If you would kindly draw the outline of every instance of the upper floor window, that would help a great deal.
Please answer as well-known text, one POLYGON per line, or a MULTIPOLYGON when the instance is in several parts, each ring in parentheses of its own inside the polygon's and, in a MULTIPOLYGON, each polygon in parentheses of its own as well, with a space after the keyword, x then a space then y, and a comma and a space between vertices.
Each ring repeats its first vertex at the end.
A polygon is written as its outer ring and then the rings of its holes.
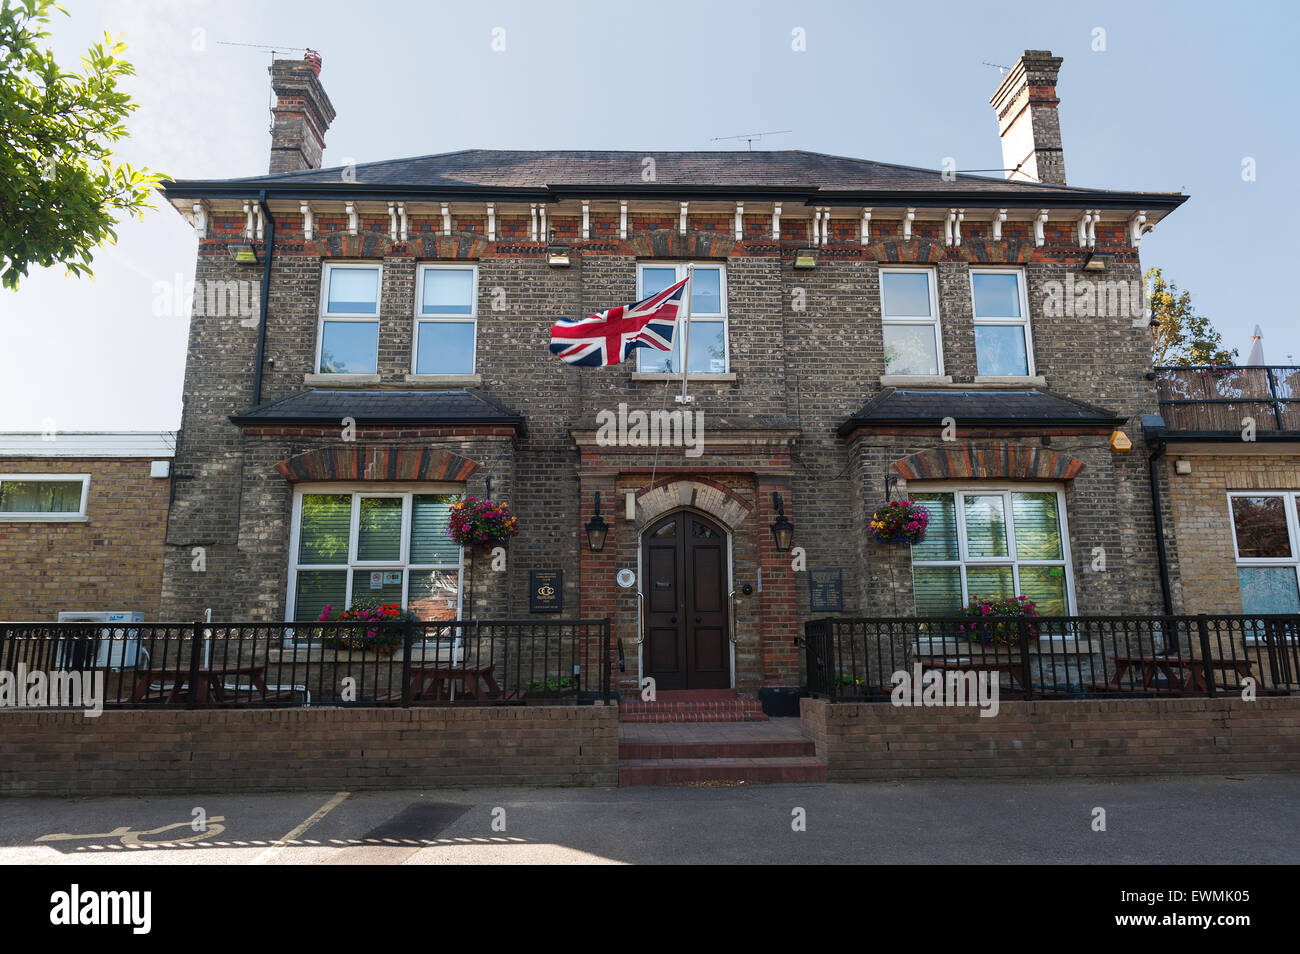
POLYGON ((477 268, 473 266, 431 265, 421 265, 418 270, 413 372, 417 374, 473 374, 475 369, 477 293, 477 268))
POLYGON ((326 264, 324 268, 318 348, 317 370, 321 373, 376 374, 382 267, 378 265, 348 264, 326 264))
POLYGON ((934 272, 927 268, 888 268, 880 270, 885 366, 885 374, 907 376, 937 376, 943 374, 943 360, 934 272))
POLYGON ((1243 612, 1248 614, 1300 612, 1300 548, 1295 543, 1300 540, 1300 495, 1289 493, 1264 494, 1248 492, 1229 494, 1238 577, 1243 612))
MULTIPOLYGON (((727 334, 726 283, 725 267, 717 264, 696 264, 693 270, 690 317, 689 363, 687 369, 690 373, 726 373, 729 369, 727 334)), ((646 263, 638 266, 638 301, 643 300, 685 278, 687 274, 687 264, 646 263)), ((642 347, 637 350, 639 371, 676 373, 681 371, 681 352, 685 335, 680 326, 674 333, 673 349, 670 353, 642 347)))
POLYGON ((978 375, 997 377, 1026 377, 1034 374, 1026 297, 1022 271, 1007 269, 971 269, 971 276, 974 311, 974 328, 978 375))
POLYGON ((85 518, 89 475, 10 474, 0 476, 0 521, 42 521, 79 520, 85 518))

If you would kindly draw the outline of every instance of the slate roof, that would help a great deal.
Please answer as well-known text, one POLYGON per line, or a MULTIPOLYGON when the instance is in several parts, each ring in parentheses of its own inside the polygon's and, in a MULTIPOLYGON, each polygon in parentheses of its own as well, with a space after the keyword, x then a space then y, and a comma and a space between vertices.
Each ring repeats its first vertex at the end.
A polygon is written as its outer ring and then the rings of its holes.
POLYGON ((251 177, 208 181, 188 180, 163 183, 164 192, 175 197, 199 195, 204 187, 242 188, 246 192, 262 187, 292 191, 293 187, 329 187, 334 191, 362 192, 383 187, 454 191, 484 191, 595 194, 606 188, 627 195, 656 190, 712 189, 810 193, 832 200, 836 193, 986 194, 990 198, 1038 197, 1052 199, 1148 196, 1154 206, 1179 204, 1186 198, 1176 193, 1134 193, 1012 181, 999 177, 959 173, 949 181, 937 170, 803 151, 700 151, 506 150, 471 149, 454 152, 360 164, 351 167, 336 167, 251 177), (644 179, 647 156, 655 160, 653 182, 644 179))
POLYGON ((465 390, 410 391, 402 390, 333 390, 317 389, 298 392, 229 417, 235 424, 263 424, 316 422, 327 420, 338 422, 348 416, 360 423, 484 424, 507 424, 522 432, 525 418, 495 400, 475 391, 465 390))
POLYGON ((961 427, 976 426, 1026 427, 1050 425, 1115 427, 1125 420, 1109 410, 1039 389, 1007 390, 901 389, 887 388, 867 402, 862 408, 839 427, 838 434, 843 438, 860 426, 941 426, 945 417, 955 418, 961 427))

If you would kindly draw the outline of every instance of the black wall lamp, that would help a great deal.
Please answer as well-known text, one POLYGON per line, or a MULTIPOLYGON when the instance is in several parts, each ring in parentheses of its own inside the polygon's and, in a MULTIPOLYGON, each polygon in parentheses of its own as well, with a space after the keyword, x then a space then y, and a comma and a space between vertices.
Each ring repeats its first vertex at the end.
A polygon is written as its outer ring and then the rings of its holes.
POLYGON ((771 526, 772 535, 777 549, 783 552, 787 552, 791 549, 794 531, 794 525, 787 518, 784 513, 783 499, 779 493, 773 492, 773 505, 777 512, 777 517, 771 526))
POLYGON ((602 552, 608 531, 608 527, 600 512, 600 493, 598 490, 595 494, 595 513, 591 519, 584 527, 588 538, 589 548, 592 552, 602 552))

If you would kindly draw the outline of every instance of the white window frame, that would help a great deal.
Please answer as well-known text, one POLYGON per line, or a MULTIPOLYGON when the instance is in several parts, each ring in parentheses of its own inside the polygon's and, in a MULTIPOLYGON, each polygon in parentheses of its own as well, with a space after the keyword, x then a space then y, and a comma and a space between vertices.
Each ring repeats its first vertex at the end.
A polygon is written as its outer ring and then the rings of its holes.
MULTIPOLYGON (((1268 567, 1291 568, 1297 575, 1297 587, 1300 588, 1300 536, 1300 518, 1297 514, 1297 504, 1300 500, 1300 492, 1263 490, 1259 491, 1236 491, 1228 493, 1228 506, 1229 528, 1232 537, 1235 567, 1268 567), (1240 557, 1232 500, 1237 497, 1277 497, 1282 499, 1287 523, 1288 541, 1291 552, 1290 557, 1240 557)), ((1254 635, 1252 630, 1244 634, 1244 643, 1248 645, 1264 641, 1254 635)), ((1288 642, 1299 640, 1300 636, 1289 636, 1288 642)), ((1241 612, 1246 612, 1244 605, 1241 612)))
MULTIPOLYGON (((1034 377, 1036 373, 1025 273, 1023 268, 1013 267, 979 267, 969 269, 971 296, 972 319, 974 327, 985 326, 1018 326, 1023 328, 1027 370, 1026 375, 997 376, 983 375, 983 377, 1004 378, 1008 380, 1017 380, 1034 377), (975 278, 976 274, 1014 274, 1017 279, 1021 317, 978 317, 976 313, 975 278)), ((976 373, 981 374, 978 370, 978 344, 976 339, 976 373)))
POLYGON ((463 485, 445 483, 411 484, 338 482, 334 483, 303 483, 294 487, 286 588, 285 621, 305 627, 308 623, 294 620, 298 571, 347 570, 345 593, 350 604, 355 572, 369 573, 384 570, 401 571, 403 575, 401 602, 403 608, 408 607, 410 575, 411 570, 457 570, 456 621, 461 619, 463 607, 464 573, 464 548, 459 546, 457 563, 411 564, 409 550, 413 496, 435 494, 461 495, 466 491, 463 485), (299 564, 302 498, 306 495, 340 495, 351 494, 348 560, 346 564, 299 564), (358 561, 360 501, 362 497, 400 497, 403 501, 399 559, 395 561, 358 561))
POLYGON ((323 265, 318 313, 318 330, 313 374, 324 374, 342 379, 373 376, 379 372, 378 353, 379 349, 378 330, 382 309, 383 285, 383 264, 375 262, 328 262, 323 265), (376 326, 375 371, 362 373, 339 373, 322 371, 321 364, 324 326, 327 321, 355 323, 361 321, 373 322, 376 326), (331 272, 336 269, 368 269, 377 271, 376 301, 374 313, 348 313, 328 311, 328 299, 331 272))
MULTIPOLYGON (((696 314, 690 302, 685 303, 690 309, 690 321, 722 323, 724 343, 724 370, 720 372, 689 372, 693 376, 702 376, 710 374, 729 374, 731 353, 729 330, 728 290, 726 264, 714 261, 692 262, 679 262, 648 260, 637 262, 636 287, 636 301, 640 301, 649 296, 643 291, 643 274, 645 269, 676 269, 676 282, 686 278, 688 265, 693 265, 698 269, 718 269, 719 277, 721 313, 696 314)), ((641 366, 642 353, 653 349, 637 348, 636 353, 636 372, 680 376, 680 369, 670 372, 653 369, 643 370, 641 366)), ((685 339, 680 328, 674 332, 674 349, 685 339)), ((683 356, 684 363, 690 356, 683 356)), ((656 354, 664 354, 655 350, 656 354)))
MULTIPOLYGON (((1013 589, 1020 594, 1019 566, 1063 566, 1065 574, 1065 588, 1067 615, 1077 615, 1074 586, 1073 567, 1069 536, 1069 525, 1064 488, 1054 484, 1002 483, 981 486, 977 484, 948 485, 917 482, 908 486, 909 495, 922 494, 951 494, 954 498, 954 517, 957 531, 958 559, 952 560, 912 561, 911 567, 959 568, 962 604, 968 607, 970 598, 966 567, 1011 566, 1013 574, 1013 589), (1012 493, 1054 493, 1057 498, 1057 512, 1061 525, 1062 557, 1055 560, 1022 560, 1017 557, 1012 499, 1012 493), (999 496, 1003 497, 1007 529, 1008 555, 1004 557, 969 557, 963 505, 967 496, 999 496)), ((913 614, 917 612, 913 594, 913 614)), ((1045 633, 1040 639, 1050 638, 1045 633)))
POLYGON ((83 522, 87 520, 88 495, 90 478, 90 474, 68 474, 47 472, 38 474, 20 473, 0 473, 0 485, 7 481, 20 482, 70 482, 81 481, 81 493, 78 511, 61 513, 17 512, 0 512, 0 522, 83 522))
POLYGON ((936 348, 937 371, 934 375, 927 374, 917 375, 889 369, 886 357, 885 375, 891 377, 941 377, 945 375, 945 365, 942 332, 937 285, 937 273, 935 268, 924 266, 919 267, 889 266, 878 269, 880 305, 882 325, 882 358, 884 349, 884 327, 889 325, 906 326, 932 326, 936 348), (902 273, 923 273, 928 277, 931 317, 886 316, 885 275, 902 273))
POLYGON ((424 263, 417 266, 411 360, 411 374, 423 377, 462 377, 477 373, 477 340, 479 285, 479 269, 477 264, 424 263), (473 329, 472 340, 471 366, 468 371, 429 373, 418 372, 419 335, 421 323, 470 323, 473 329), (423 313, 424 275, 428 270, 447 270, 472 271, 471 309, 468 314, 423 313))

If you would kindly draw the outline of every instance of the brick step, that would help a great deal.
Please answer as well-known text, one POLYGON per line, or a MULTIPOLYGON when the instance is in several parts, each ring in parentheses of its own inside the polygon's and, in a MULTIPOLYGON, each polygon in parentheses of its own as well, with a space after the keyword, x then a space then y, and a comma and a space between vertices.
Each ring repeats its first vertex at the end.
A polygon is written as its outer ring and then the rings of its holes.
POLYGON ((723 722, 759 722, 768 720, 757 700, 731 699, 710 701, 646 702, 637 701, 621 703, 619 717, 621 722, 646 723, 723 722))
MULTIPOLYGON (((660 702, 699 701, 725 701, 739 699, 738 690, 732 689, 718 689, 716 690, 657 690, 656 695, 656 701, 660 702)), ((631 701, 640 701, 638 697, 631 701)))
POLYGON ((619 786, 658 785, 679 785, 714 782, 772 783, 783 782, 808 782, 827 781, 827 764, 815 758, 808 756, 784 758, 641 759, 622 761, 619 770, 619 786))
POLYGON ((720 759, 731 758, 754 759, 773 759, 807 757, 815 756, 815 743, 806 739, 727 741, 723 740, 655 742, 619 742, 619 756, 620 760, 647 760, 720 759))

